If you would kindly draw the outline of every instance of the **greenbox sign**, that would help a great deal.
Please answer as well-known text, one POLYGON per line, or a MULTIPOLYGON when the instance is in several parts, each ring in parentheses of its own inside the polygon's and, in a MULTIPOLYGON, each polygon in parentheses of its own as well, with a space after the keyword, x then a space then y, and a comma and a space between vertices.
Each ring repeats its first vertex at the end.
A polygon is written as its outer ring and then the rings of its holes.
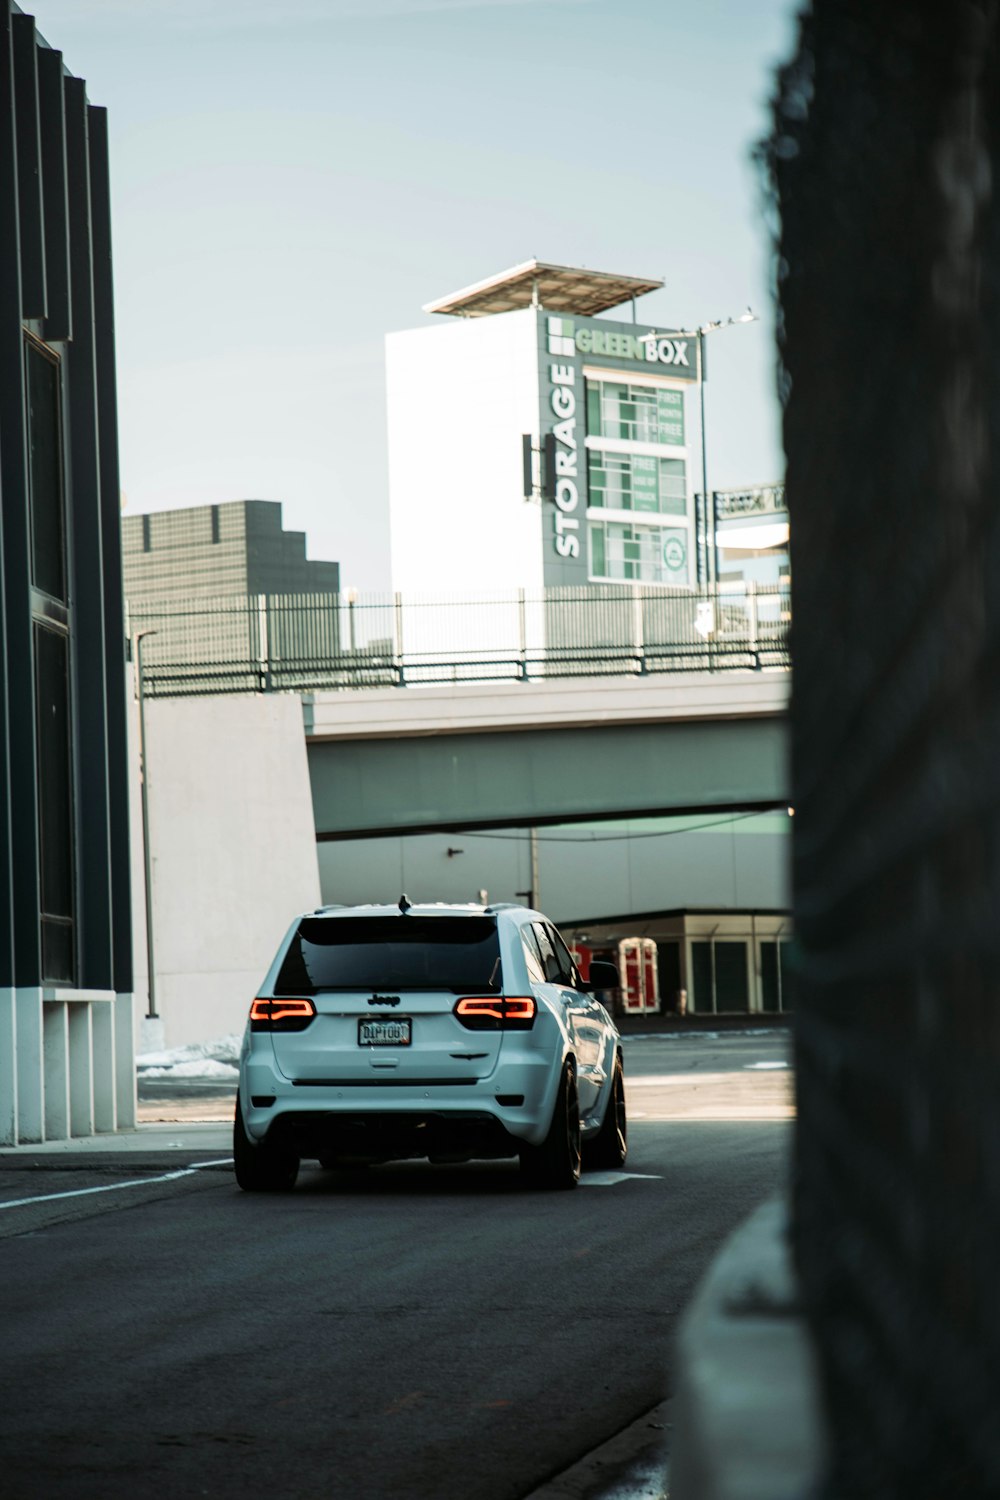
POLYGON ((632 330, 594 320, 583 322, 570 318, 549 316, 547 320, 548 354, 566 357, 577 355, 600 357, 647 366, 667 366, 672 374, 682 378, 697 379, 697 354, 695 342, 689 335, 662 332, 654 329, 632 330))

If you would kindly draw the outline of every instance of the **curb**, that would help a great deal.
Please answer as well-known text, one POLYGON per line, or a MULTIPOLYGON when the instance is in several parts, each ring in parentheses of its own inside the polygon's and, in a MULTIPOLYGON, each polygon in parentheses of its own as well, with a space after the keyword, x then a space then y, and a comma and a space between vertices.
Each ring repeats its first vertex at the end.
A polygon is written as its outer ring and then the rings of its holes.
POLYGON ((527 1495, 522 1500, 668 1500, 667 1483, 667 1454, 672 1423, 673 1400, 665 1400, 564 1471, 527 1495))
POLYGON ((676 1435, 671 1468, 672 1500, 798 1500, 816 1493, 824 1466, 825 1440, 816 1363, 811 1339, 799 1305, 798 1290, 789 1252, 787 1209, 780 1198, 763 1204, 730 1238, 711 1265, 681 1323, 677 1347, 676 1435))

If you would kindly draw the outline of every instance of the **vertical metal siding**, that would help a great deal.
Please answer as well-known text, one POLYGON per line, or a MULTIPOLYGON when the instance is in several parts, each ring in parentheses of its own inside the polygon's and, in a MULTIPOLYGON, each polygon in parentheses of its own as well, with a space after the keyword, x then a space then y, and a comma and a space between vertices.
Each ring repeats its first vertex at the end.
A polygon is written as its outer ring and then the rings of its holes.
POLYGON ((22 295, 22 316, 27 319, 43 318, 46 312, 45 250, 42 205, 42 162, 41 155, 37 55, 34 17, 14 14, 12 35, 17 129, 16 135, 22 295))
POLYGON ((38 984, 40 972, 38 809, 31 598, 31 561, 24 383, 21 272, 16 135, 17 121, 13 73, 11 0, 0 0, 0 98, 7 106, 0 105, 0 199, 5 221, 11 228, 12 252, 0 255, 0 490, 2 494, 6 640, 5 660, 8 672, 8 750, 11 793, 9 851, 16 878, 12 887, 13 981, 20 986, 38 984))
POLYGON ((69 266, 69 230, 67 192, 65 114, 62 53, 40 47, 37 58, 40 113, 46 291, 45 339, 56 343, 72 338, 72 329, 69 266))
POLYGON ((109 818, 112 923, 113 988, 121 994, 133 989, 131 929, 131 870, 128 796, 123 793, 128 784, 128 704, 125 694, 125 628, 122 572, 115 349, 108 130, 106 109, 88 106, 95 349, 98 430, 104 645, 107 675, 106 700, 107 767, 110 791, 109 818))
MULTIPOLYGON (((8 435, 7 418, 9 403, 14 398, 4 379, 0 379, 0 987, 11 987, 14 979, 14 934, 9 736, 10 722, 8 687, 9 633, 7 627, 7 593, 5 581, 6 517, 9 491, 16 495, 18 479, 17 467, 5 457, 12 434, 8 435)), ((0 257, 0 343, 7 323, 7 310, 11 305, 20 308, 17 189, 14 159, 14 127, 9 0, 0 0, 0 222, 9 226, 8 252, 0 257)), ((11 367, 0 350, 0 375, 10 378, 11 367)))
POLYGON ((67 351, 69 437, 67 494, 73 587, 72 621, 76 696, 76 769, 77 891, 79 980, 88 987, 111 988, 111 895, 103 570, 96 387, 87 102, 83 80, 65 77, 72 299, 74 310, 74 338, 67 351))

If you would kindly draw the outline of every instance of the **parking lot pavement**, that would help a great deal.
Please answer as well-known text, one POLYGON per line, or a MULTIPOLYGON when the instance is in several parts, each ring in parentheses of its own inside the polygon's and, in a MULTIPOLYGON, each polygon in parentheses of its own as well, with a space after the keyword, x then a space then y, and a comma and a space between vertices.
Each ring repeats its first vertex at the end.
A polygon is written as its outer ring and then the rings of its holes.
POLYGON ((673 1419, 657 1407, 672 1387, 671 1345, 676 1321, 718 1244, 784 1178, 790 1054, 781 1036, 628 1039, 624 1049, 633 1129, 627 1170, 586 1174, 581 1192, 554 1197, 525 1192, 513 1163, 397 1164, 364 1175, 327 1173, 307 1163, 293 1196, 247 1198, 232 1180, 230 1085, 159 1080, 135 1131, 0 1152, 0 1232, 6 1268, 0 1386, 5 1416, 0 1441, 5 1500, 128 1500, 137 1493, 241 1495, 261 1472, 305 1473, 301 1494, 328 1494, 331 1442, 335 1443, 342 1493, 363 1500, 394 1494, 428 1500, 663 1500, 673 1419), (293 1427, 247 1424, 245 1412, 286 1408, 293 1427), (585 1372, 566 1401, 567 1372, 585 1372), (269 1357, 247 1359, 248 1340, 269 1357), (304 1367, 314 1374, 305 1386, 294 1377, 304 1367))

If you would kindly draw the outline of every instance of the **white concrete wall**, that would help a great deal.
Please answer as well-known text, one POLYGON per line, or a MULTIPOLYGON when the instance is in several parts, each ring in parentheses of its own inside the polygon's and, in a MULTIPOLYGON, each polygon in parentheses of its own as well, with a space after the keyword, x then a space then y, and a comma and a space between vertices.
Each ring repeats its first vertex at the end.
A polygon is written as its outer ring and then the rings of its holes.
POLYGON ((542 588, 541 507, 523 499, 521 434, 538 434, 539 411, 536 315, 533 308, 502 315, 475 319, 444 319, 430 327, 391 334, 386 339, 386 365, 392 578, 394 590, 415 594, 475 594, 489 590, 542 588))
MULTIPOLYGON (((292 917, 319 902, 319 881, 301 705, 296 695, 277 695, 153 700, 146 703, 155 961, 163 1046, 173 1047, 242 1030, 251 1000, 292 917)), ((144 915, 141 880, 136 898, 137 968, 142 967, 144 915)), ((141 862, 141 819, 133 819, 133 842, 141 862)))

